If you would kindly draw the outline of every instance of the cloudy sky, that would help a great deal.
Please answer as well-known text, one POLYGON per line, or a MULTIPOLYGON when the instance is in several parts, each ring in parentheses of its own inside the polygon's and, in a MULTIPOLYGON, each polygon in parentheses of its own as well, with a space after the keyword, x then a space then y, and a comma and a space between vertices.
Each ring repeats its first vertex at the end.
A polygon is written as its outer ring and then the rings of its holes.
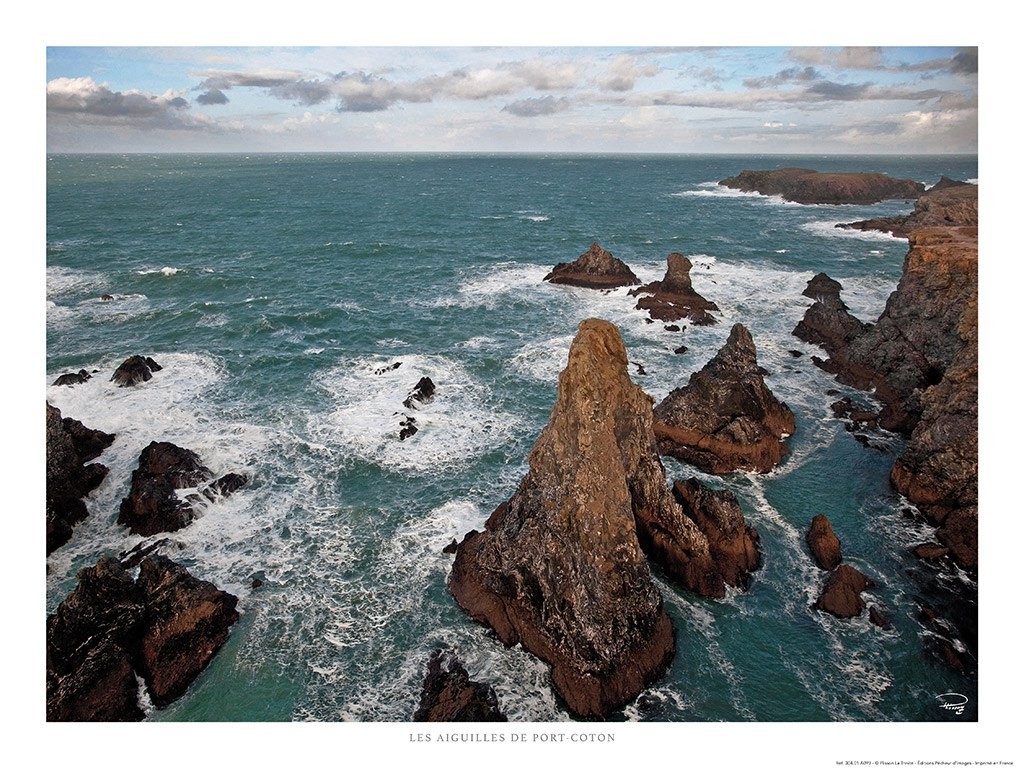
POLYGON ((283 151, 499 151, 871 153, 975 153, 978 149, 978 49, 974 47, 319 47, 315 48, 185 47, 46 47, 46 143, 48 152, 283 151))

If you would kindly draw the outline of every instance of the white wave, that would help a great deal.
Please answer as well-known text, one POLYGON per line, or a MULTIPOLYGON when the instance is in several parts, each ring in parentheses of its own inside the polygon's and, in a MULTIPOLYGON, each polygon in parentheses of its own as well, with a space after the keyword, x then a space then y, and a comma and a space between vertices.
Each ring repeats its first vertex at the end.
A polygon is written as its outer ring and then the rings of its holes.
POLYGON ((179 268, 173 267, 163 267, 159 268, 155 268, 137 271, 138 275, 162 274, 165 276, 172 276, 184 271, 179 268))
POLYGON ((463 342, 458 343, 456 346, 467 349, 479 349, 496 343, 497 341, 494 337, 486 336, 475 336, 463 342))
POLYGON ((547 383, 553 386, 557 383, 559 375, 566 365, 570 346, 574 337, 570 335, 564 335, 527 343, 509 361, 513 369, 524 375, 537 381, 547 383))
POLYGON ((472 276, 460 283, 455 295, 442 296, 429 302, 427 306, 446 307, 469 307, 482 306, 494 309, 500 303, 508 300, 537 302, 543 301, 545 292, 550 289, 550 284, 544 282, 543 278, 548 274, 551 268, 538 265, 507 262, 478 270, 473 270, 472 276))
POLYGON ((528 221, 539 222, 545 222, 550 220, 550 217, 543 215, 529 215, 522 217, 528 221))
POLYGON ((881 231, 838 228, 836 225, 842 223, 849 223, 849 219, 844 220, 832 220, 812 221, 801 224, 800 228, 814 235, 827 238, 840 239, 854 239, 874 241, 882 241, 890 243, 901 240, 890 233, 881 231))
POLYGON ((377 356, 344 361, 317 378, 316 382, 334 401, 333 410, 313 420, 312 428, 319 441, 338 446, 346 459, 357 458, 393 471, 431 473, 462 465, 501 445, 511 437, 518 423, 514 416, 500 412, 489 403, 490 394, 459 362, 443 356, 408 354, 389 358, 377 356), (422 377, 430 377, 437 389, 432 401, 409 411, 402 404, 422 377), (408 416, 415 418, 416 434, 403 441, 399 439, 400 422, 408 416), (396 362, 402 363, 399 368, 380 374, 375 372, 396 362))
POLYGON ((52 300, 68 294, 90 291, 98 293, 102 293, 109 281, 107 276, 93 271, 54 265, 46 267, 46 298, 52 300))
POLYGON ((222 327, 228 324, 229 320, 227 315, 223 313, 213 313, 215 314, 205 315, 196 322, 196 327, 210 327, 208 328, 222 327))

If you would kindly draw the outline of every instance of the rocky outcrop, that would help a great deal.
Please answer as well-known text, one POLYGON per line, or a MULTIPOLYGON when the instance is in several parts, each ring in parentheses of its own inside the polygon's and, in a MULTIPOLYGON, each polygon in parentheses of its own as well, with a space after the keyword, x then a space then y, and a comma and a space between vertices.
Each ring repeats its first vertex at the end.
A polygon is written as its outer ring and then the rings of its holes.
POLYGON ((745 327, 738 324, 733 327, 727 342, 704 368, 693 374, 685 387, 674 389, 654 410, 654 426, 658 449, 662 455, 672 456, 710 473, 723 473, 739 469, 766 473, 781 461, 787 450, 783 440, 795 431, 795 417, 786 405, 778 401, 764 383, 762 370, 758 366, 753 340, 745 327))
POLYGON ((813 559, 818 567, 824 570, 831 570, 837 567, 842 561, 841 547, 840 542, 834 531, 828 518, 822 514, 818 514, 812 520, 811 525, 806 535, 806 542, 813 559))
POLYGON ((795 336, 809 343, 821 346, 830 353, 843 349, 855 338, 864 331, 864 324, 850 313, 847 307, 840 297, 842 285, 824 273, 818 273, 809 282, 802 294, 815 300, 793 332, 795 336))
POLYGON ((841 618, 851 618, 861 615, 866 605, 861 593, 875 585, 870 579, 854 567, 843 563, 829 574, 822 592, 813 607, 841 618))
POLYGON ((163 369, 150 357, 145 357, 138 355, 133 355, 125 360, 115 371, 110 379, 120 387, 133 386, 141 382, 149 381, 152 377, 152 373, 163 369))
POLYGON ((195 504, 204 497, 209 500, 228 495, 248 481, 246 476, 232 473, 210 483, 213 473, 203 464, 195 453, 168 442, 151 442, 140 454, 138 470, 133 470, 129 495, 121 501, 118 523, 128 526, 132 532, 145 536, 177 530, 189 524, 196 517, 195 504), (194 488, 204 486, 200 492, 187 498, 180 498, 176 490, 194 488))
POLYGON ((626 264, 601 247, 598 243, 594 242, 586 252, 573 262, 557 264, 543 279, 548 282, 588 288, 607 289, 630 285, 637 285, 641 282, 626 264))
POLYGON ((425 404, 430 402, 433 398, 436 388, 434 382, 428 377, 421 377, 409 395, 403 402, 404 408, 416 408, 418 404, 425 404))
POLYGON ((97 487, 109 472, 104 465, 97 463, 85 464, 96 457, 114 440, 115 436, 87 428, 78 421, 61 415, 60 410, 47 403, 46 408, 46 490, 47 556, 70 539, 73 525, 88 516, 88 510, 82 498, 97 487))
POLYGON ((879 173, 841 173, 835 172, 821 173, 814 170, 795 168, 757 171, 745 170, 736 176, 719 181, 720 185, 749 192, 756 192, 766 195, 778 195, 789 201, 804 204, 872 204, 888 199, 916 199, 925 191, 924 184, 908 179, 895 179, 879 173))
MULTIPOLYGON (((669 515, 688 521, 671 498, 653 443, 650 398, 629 379, 625 346, 614 324, 593 319, 582 322, 570 350, 568 363, 559 378, 558 397, 548 422, 529 455, 529 469, 512 498, 495 509, 482 532, 472 531, 459 543, 448 585, 455 599, 472 618, 489 626, 505 644, 521 646, 551 665, 552 683, 571 711, 582 716, 604 716, 628 702, 665 671, 674 654, 674 632, 637 537, 637 521, 669 515)), ((705 543, 699 554, 711 566, 705 543)))
POLYGON ((496 694, 490 685, 470 680, 469 675, 453 651, 437 649, 429 658, 419 705, 413 716, 414 722, 507 722, 507 718, 500 710, 496 694))
POLYGON ((685 482, 677 481, 673 486, 673 495, 683 510, 707 539, 709 552, 717 570, 725 584, 745 590, 749 588, 752 573, 761 566, 760 537, 756 530, 747 524, 734 494, 728 490, 712 490, 693 477, 685 482))
POLYGON ((138 582, 133 581, 126 569, 113 558, 101 558, 95 566, 78 572, 78 586, 47 619, 46 655, 47 663, 47 721, 131 721, 143 719, 137 675, 145 680, 152 702, 161 708, 182 694, 226 640, 229 626, 238 619, 234 597, 215 588, 212 584, 193 578, 185 569, 159 555, 142 559, 138 582))
POLYGON ((647 311, 652 319, 670 322, 687 318, 695 325, 714 325, 717 321, 708 311, 718 311, 717 305, 701 296, 692 288, 690 273, 693 265, 684 255, 672 252, 668 257, 668 266, 664 279, 650 283, 629 292, 630 296, 641 296, 635 308, 647 311))
POLYGON ((140 598, 145 606, 145 621, 140 635, 137 666, 155 706, 162 707, 180 697, 227 640, 230 626, 238 620, 237 597, 218 589, 211 583, 195 578, 183 567, 160 555, 153 555, 142 561, 137 582, 140 598))
POLYGON ((77 373, 66 373, 59 376, 54 382, 54 386, 70 386, 82 383, 92 378, 90 372, 84 369, 80 369, 77 373))
POLYGON ((905 216, 885 217, 840 224, 836 224, 837 228, 888 232, 897 237, 907 238, 913 230, 925 227, 978 227, 978 185, 953 180, 943 176, 939 182, 919 197, 911 214, 905 216))

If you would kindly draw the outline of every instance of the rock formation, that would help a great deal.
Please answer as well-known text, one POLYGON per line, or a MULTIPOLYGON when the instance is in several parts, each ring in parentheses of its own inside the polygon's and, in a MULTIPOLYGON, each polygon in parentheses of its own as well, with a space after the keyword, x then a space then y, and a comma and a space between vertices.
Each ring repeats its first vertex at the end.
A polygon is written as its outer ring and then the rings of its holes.
POLYGON ((138 470, 133 470, 129 495, 121 501, 118 523, 127 525, 133 533, 145 536, 177 530, 189 524, 196 516, 193 503, 204 497, 209 500, 229 494, 248 481, 245 476, 231 473, 207 485, 213 475, 194 452, 167 442, 151 442, 140 454, 138 470), (205 485, 200 494, 182 500, 175 491, 179 489, 196 488, 205 485))
POLYGON ((422 404, 429 403, 432 399, 436 390, 436 386, 429 377, 421 377, 409 395, 403 402, 404 407, 409 408, 417 408, 417 403, 422 404))
POLYGON ((70 386, 76 384, 83 383, 91 378, 90 372, 84 369, 80 369, 77 373, 66 373, 59 376, 54 382, 54 386, 70 386))
POLYGON ((125 360, 115 371, 111 378, 120 387, 133 386, 138 383, 148 381, 152 378, 152 373, 163 369, 150 357, 145 357, 138 355, 133 355, 125 360))
MULTIPOLYGON (((559 380, 558 397, 548 422, 529 455, 529 469, 512 498, 495 509, 482 532, 472 531, 460 542, 448 583, 453 596, 472 618, 489 626, 506 645, 519 644, 552 666, 552 683, 569 708, 580 716, 604 716, 628 702, 665 671, 674 654, 674 631, 639 544, 635 519, 658 517, 661 507, 686 520, 671 498, 652 440, 650 398, 629 379, 625 346, 614 324, 593 319, 582 322, 559 380)), ((704 542, 703 559, 711 566, 704 542)))
POLYGON ((496 694, 490 685, 470 680, 468 673, 452 651, 438 649, 433 652, 429 658, 419 705, 413 716, 414 722, 507 722, 507 718, 500 710, 496 694))
POLYGON ((806 535, 806 543, 815 562, 819 568, 830 571, 838 566, 842 560, 840 541, 834 532, 829 520, 824 514, 818 514, 812 520, 811 525, 806 535))
POLYGON ((830 278, 824 273, 819 273, 812 278, 803 292, 804 295, 814 299, 814 303, 808 308, 803 319, 797 325, 793 333, 802 340, 821 346, 830 353, 844 348, 864 330, 864 324, 850 313, 847 307, 840 297, 842 287, 840 283, 830 278))
POLYGON ((685 387, 674 389, 654 410, 654 426, 659 453, 680 459, 710 473, 723 473, 739 469, 766 473, 780 462, 787 450, 783 440, 795 430, 795 419, 789 408, 778 401, 764 383, 752 338, 744 326, 738 324, 733 327, 727 342, 702 370, 694 373, 685 387))
POLYGON ((594 242, 587 251, 576 260, 570 263, 558 263, 543 279, 552 283, 599 289, 605 289, 631 285, 637 285, 641 282, 626 264, 601 247, 598 243, 594 242))
POLYGON ((89 515, 83 498, 101 483, 108 471, 104 465, 97 463, 87 464, 115 439, 113 435, 90 429, 70 417, 62 418, 60 410, 47 403, 46 408, 46 491, 47 555, 70 539, 73 525, 89 515))
POLYGON ((814 170, 795 168, 758 171, 745 170, 736 176, 719 181, 720 185, 749 192, 756 192, 766 195, 778 195, 789 201, 805 204, 872 204, 888 199, 916 199, 925 191, 924 184, 907 179, 895 179, 879 173, 841 173, 835 172, 821 173, 814 170))
POLYGON ((237 621, 236 599, 207 582, 193 578, 185 569, 161 556, 150 556, 141 561, 139 581, 135 583, 125 568, 114 559, 102 557, 94 567, 80 570, 77 587, 47 619, 46 649, 47 669, 47 720, 141 721, 137 675, 144 679, 154 704, 160 708, 180 696, 225 642, 230 625, 237 621))
POLYGON ((690 273, 693 264, 684 256, 678 253, 671 253, 668 257, 668 264, 665 276, 662 280, 650 283, 630 291, 628 295, 641 297, 636 305, 637 309, 646 310, 652 319, 670 322, 687 318, 695 325, 712 325, 718 321, 708 312, 718 310, 717 305, 701 296, 692 288, 690 273))
POLYGON ((978 227, 978 185, 952 180, 943 176, 939 182, 919 197, 911 214, 905 216, 885 217, 835 225, 839 228, 888 232, 897 237, 906 238, 911 231, 924 227, 958 226, 978 227))
POLYGON ((852 618, 861 614, 866 606, 865 602, 860 593, 874 586, 872 581, 857 569, 847 564, 841 564, 829 574, 822 592, 813 607, 841 618, 852 618))

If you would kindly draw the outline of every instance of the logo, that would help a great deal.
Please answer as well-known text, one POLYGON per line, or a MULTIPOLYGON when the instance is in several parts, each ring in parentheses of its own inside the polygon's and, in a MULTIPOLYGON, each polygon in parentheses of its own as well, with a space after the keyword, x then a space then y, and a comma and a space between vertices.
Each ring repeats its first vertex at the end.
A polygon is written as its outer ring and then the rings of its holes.
POLYGON ((947 710, 957 715, 962 715, 968 702, 968 697, 960 693, 947 692, 936 696, 940 703, 939 704, 940 709, 947 710))

